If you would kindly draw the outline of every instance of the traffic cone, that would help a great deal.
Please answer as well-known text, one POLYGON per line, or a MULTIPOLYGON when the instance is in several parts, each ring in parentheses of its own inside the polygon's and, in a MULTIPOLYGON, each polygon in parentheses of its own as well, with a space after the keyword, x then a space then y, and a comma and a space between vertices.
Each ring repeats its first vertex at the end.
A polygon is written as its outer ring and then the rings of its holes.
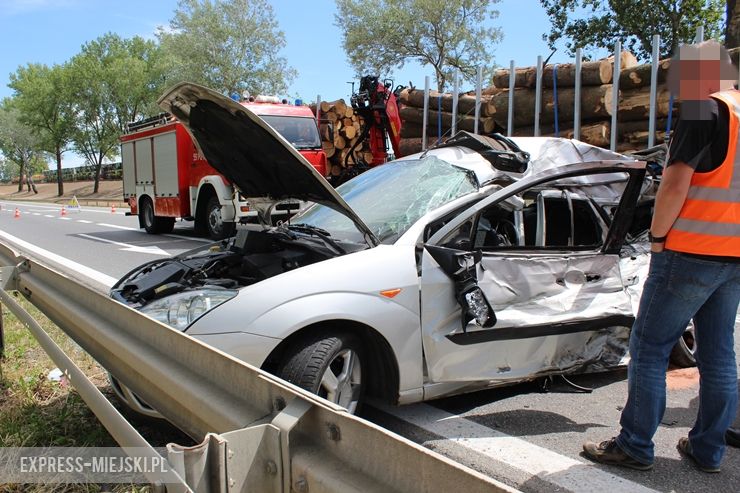
POLYGON ((111 213, 114 214, 116 213, 116 209, 115 204, 112 204, 111 207, 111 213))
POLYGON ((62 205, 60 213, 60 216, 66 216, 67 214, 66 210, 64 205, 62 205))
POLYGON ((18 208, 15 208, 14 214, 14 218, 16 218, 16 219, 20 218, 20 212, 18 208))

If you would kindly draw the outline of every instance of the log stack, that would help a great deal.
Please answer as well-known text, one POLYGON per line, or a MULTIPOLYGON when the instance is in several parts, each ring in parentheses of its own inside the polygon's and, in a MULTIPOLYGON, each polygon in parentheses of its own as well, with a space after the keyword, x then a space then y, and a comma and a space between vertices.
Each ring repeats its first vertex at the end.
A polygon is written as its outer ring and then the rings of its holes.
MULTIPOLYGON (((351 167, 360 162, 371 163, 372 157, 367 141, 357 145, 364 123, 361 117, 342 99, 331 102, 325 101, 320 102, 319 126, 323 149, 328 157, 327 171, 330 176, 339 176, 346 167, 351 167)), ((311 104, 311 109, 316 115, 316 104, 311 104)))
MULTIPOLYGON (((483 90, 479 127, 479 133, 504 132, 508 122, 509 91, 514 91, 514 136, 534 136, 534 125, 536 94, 536 67, 515 68, 513 89, 509 88, 509 69, 496 70, 492 78, 492 86, 483 90)), ((632 54, 624 51, 620 59, 618 114, 618 150, 644 149, 648 141, 651 64, 639 65, 632 54)), ((613 107, 613 56, 602 60, 590 61, 582 63, 581 114, 581 140, 593 145, 609 148, 613 107)), ((547 136, 557 135, 572 138, 574 134, 573 128, 575 95, 575 64, 546 65, 543 70, 540 122, 540 135, 547 136)), ((401 92, 401 101, 407 106, 400 111, 403 122, 402 137, 415 139, 420 150, 423 100, 423 91, 412 89, 401 92)), ((664 139, 668 117, 671 113, 670 96, 666 83, 670 60, 662 60, 658 68, 656 143, 664 139)), ((440 95, 433 91, 430 95, 430 107, 427 135, 436 137, 439 132, 439 118, 441 110, 441 133, 450 129, 452 96, 447 94, 440 95)), ((459 96, 457 129, 473 131, 475 97, 467 94, 459 96)), ((672 110, 672 124, 677 120, 677 105, 675 101, 672 110)))

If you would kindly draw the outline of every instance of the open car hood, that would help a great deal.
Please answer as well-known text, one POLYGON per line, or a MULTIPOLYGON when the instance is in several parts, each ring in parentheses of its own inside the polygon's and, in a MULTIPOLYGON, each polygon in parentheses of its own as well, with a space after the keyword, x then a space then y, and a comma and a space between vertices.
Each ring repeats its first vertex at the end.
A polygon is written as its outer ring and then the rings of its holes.
POLYGON ((176 117, 187 129, 197 146, 211 166, 235 184, 244 196, 250 198, 265 198, 276 201, 292 198, 319 203, 336 210, 351 219, 371 246, 379 244, 370 230, 335 190, 296 149, 291 146, 282 136, 248 108, 220 94, 202 86, 186 82, 178 84, 167 91, 158 101, 159 106, 176 117))

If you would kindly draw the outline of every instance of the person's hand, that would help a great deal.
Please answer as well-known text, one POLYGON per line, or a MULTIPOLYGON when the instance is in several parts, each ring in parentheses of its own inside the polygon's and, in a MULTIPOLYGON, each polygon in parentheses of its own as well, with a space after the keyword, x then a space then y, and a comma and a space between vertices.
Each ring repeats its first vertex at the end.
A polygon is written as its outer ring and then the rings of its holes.
POLYGON ((654 253, 659 253, 663 251, 664 251, 665 243, 663 242, 657 243, 653 242, 655 243, 651 243, 651 252, 654 253))

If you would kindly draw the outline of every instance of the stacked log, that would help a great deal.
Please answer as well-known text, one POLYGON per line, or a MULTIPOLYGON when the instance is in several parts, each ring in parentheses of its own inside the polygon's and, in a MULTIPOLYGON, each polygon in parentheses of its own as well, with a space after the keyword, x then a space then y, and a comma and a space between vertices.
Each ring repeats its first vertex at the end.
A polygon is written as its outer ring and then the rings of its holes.
MULTIPOLYGON (((510 91, 513 91, 514 114, 513 119, 513 136, 534 136, 534 127, 536 96, 536 67, 515 68, 513 89, 509 87, 509 69, 497 70, 492 77, 493 86, 483 90, 479 123, 479 133, 504 132, 507 124, 510 91)), ((633 55, 625 51, 620 56, 619 93, 617 104, 617 124, 618 150, 643 148, 647 145, 649 128, 651 64, 638 65, 633 55)), ((600 60, 584 62, 582 66, 581 109, 581 140, 600 147, 609 147, 611 138, 611 121, 614 110, 613 93, 613 57, 600 60)), ((546 65, 543 70, 540 120, 540 136, 558 136, 570 138, 574 136, 575 64, 546 65)), ((401 101, 407 106, 400 111, 403 122, 402 138, 414 139, 417 148, 421 148, 423 92, 412 88, 401 93, 401 101)), ((671 99, 667 84, 667 76, 671 60, 661 60, 658 69, 656 143, 665 138, 668 117, 672 115, 674 124, 677 117, 677 101, 671 106, 671 99)), ((436 138, 438 134, 447 132, 452 124, 452 96, 446 93, 441 96, 432 90, 430 97, 427 135, 436 138)), ((461 95, 458 104, 457 129, 473 131, 475 98, 471 95, 461 95)))
MULTIPOLYGON (((408 88, 401 91, 399 99, 401 104, 400 115, 403 123, 401 133, 401 145, 402 154, 406 154, 420 151, 423 132, 423 119, 424 91, 414 88, 408 88)), ((427 131, 428 145, 432 145, 450 136, 453 117, 453 95, 430 91, 427 131)), ((481 99, 480 115, 478 121, 478 132, 488 134, 502 130, 495 118, 497 109, 494 103, 494 96, 497 90, 489 90, 481 99)), ((458 96, 456 129, 473 132, 475 128, 475 109, 476 97, 466 94, 462 94, 458 96)))
MULTIPOLYGON (((364 123, 362 119, 342 98, 333 102, 322 101, 320 105, 320 112, 318 116, 320 133, 322 141, 322 146, 328 158, 327 173, 335 177, 343 174, 345 168, 361 163, 369 163, 373 160, 367 139, 363 143, 358 143, 364 123)), ((316 105, 312 104, 311 109, 316 115, 316 105)))

